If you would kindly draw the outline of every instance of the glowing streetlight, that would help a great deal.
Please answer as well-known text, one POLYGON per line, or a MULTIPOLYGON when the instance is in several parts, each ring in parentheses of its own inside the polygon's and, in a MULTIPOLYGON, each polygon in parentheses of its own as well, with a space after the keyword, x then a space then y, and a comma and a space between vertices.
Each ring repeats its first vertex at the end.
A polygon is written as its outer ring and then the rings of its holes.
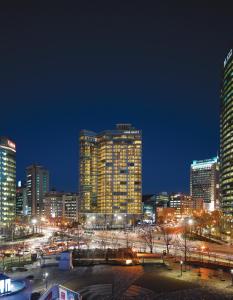
POLYGON ((33 235, 35 231, 35 226, 37 222, 37 219, 33 218, 31 221, 31 222, 33 226, 33 235))
POLYGON ((47 290, 48 282, 48 277, 49 275, 47 271, 45 274, 44 272, 45 286, 47 290))
POLYGON ((34 226, 37 222, 37 219, 32 219, 31 222, 34 226))
POLYGON ((233 285, 233 269, 230 270, 231 275, 232 287, 233 285))
POLYGON ((188 221, 188 223, 189 225, 193 225, 193 219, 190 218, 188 221))
POLYGON ((193 223, 193 219, 189 218, 185 218, 184 221, 184 242, 185 246, 184 244, 185 248, 184 246, 185 250, 184 248, 185 252, 184 254, 185 258, 184 256, 185 269, 186 271, 187 257, 187 223, 190 227, 193 223))
POLYGON ((182 278, 183 268, 183 261, 181 259, 180 264, 180 275, 182 278))

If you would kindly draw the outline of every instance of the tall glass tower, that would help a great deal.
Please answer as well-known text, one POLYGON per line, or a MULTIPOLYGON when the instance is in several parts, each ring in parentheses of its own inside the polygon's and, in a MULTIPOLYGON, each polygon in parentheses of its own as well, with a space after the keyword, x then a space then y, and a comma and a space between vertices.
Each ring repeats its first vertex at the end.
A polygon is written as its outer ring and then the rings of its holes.
POLYGON ((16 190, 16 146, 14 142, 5 137, 0 137, 0 228, 10 224, 14 220, 15 214, 16 190))
POLYGON ((80 192, 81 212, 87 212, 114 215, 120 220, 127 215, 140 215, 142 211, 142 168, 141 164, 142 148, 142 144, 141 131, 136 129, 130 124, 117 124, 115 130, 107 130, 100 133, 96 133, 89 131, 83 130, 80 135, 80 192))
POLYGON ((221 101, 220 124, 220 183, 221 207, 223 212, 227 215, 233 216, 233 50, 230 49, 224 61, 223 68, 222 82, 221 91, 221 101))

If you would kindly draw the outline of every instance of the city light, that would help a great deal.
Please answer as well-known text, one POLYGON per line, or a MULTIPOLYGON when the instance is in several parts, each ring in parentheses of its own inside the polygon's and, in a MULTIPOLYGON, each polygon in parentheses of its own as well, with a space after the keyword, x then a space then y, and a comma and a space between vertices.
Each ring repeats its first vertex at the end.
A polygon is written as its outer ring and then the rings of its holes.
POLYGON ((193 225, 194 222, 193 219, 189 219, 188 222, 189 225, 193 225))
POLYGON ((37 222, 37 219, 32 219, 31 222, 34 226, 37 222))
POLYGON ((0 49, 2 78, 1 99, 0 174, 0 297, 24 300, 37 298, 41 300, 122 299, 230 299, 233 293, 233 17, 233 0, 228 6, 221 2, 215 5, 205 4, 200 7, 193 1, 177 5, 174 0, 164 4, 160 1, 124 3, 116 5, 110 2, 104 3, 66 5, 62 7, 48 3, 37 5, 33 2, 29 7, 12 4, 0 10, 2 40, 0 49))

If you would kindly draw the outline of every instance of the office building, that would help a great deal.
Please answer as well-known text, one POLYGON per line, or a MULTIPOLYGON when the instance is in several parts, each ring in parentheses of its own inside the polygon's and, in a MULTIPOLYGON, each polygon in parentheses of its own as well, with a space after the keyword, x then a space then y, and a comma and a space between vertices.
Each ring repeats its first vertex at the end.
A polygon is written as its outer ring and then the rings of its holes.
POLYGON ((16 191, 16 216, 26 216, 27 214, 28 209, 27 202, 27 191, 26 186, 22 181, 18 181, 16 191))
POLYGON ((190 174, 190 193, 194 201, 198 199, 202 198, 204 202, 204 208, 208 211, 212 211, 219 208, 219 167, 218 156, 213 158, 204 160, 198 160, 200 161, 195 160, 191 165, 190 174))
POLYGON ((220 125, 220 188, 221 208, 224 214, 231 216, 233 215, 233 133, 233 83, 232 85, 233 77, 233 47, 228 52, 224 61, 223 66, 222 81, 221 88, 221 92, 220 125))
POLYGON ((142 200, 143 214, 143 222, 150 224, 155 223, 155 219, 156 201, 156 195, 154 194, 147 194, 142 196, 142 200))
POLYGON ((158 193, 156 196, 156 207, 168 207, 169 201, 170 200, 169 195, 167 192, 160 192, 162 193, 158 193))
POLYGON ((175 214, 177 219, 183 218, 192 214, 194 210, 202 210, 203 208, 203 204, 204 202, 202 198, 194 199, 192 196, 183 194, 183 193, 170 194, 169 207, 175 209, 175 214))
POLYGON ((28 215, 33 216, 42 216, 44 212, 44 207, 43 200, 44 196, 49 190, 49 171, 42 166, 33 164, 35 165, 28 166, 26 170, 27 182, 26 180, 27 193, 28 215))
POLYGON ((46 193, 44 197, 44 201, 45 217, 51 220, 55 219, 54 220, 62 222, 63 221, 77 221, 78 219, 78 205, 79 199, 78 194, 72 193, 68 193, 53 191, 46 193))
POLYGON ((97 213, 109 215, 110 217, 120 215, 138 219, 142 212, 142 168, 141 164, 142 148, 142 142, 141 131, 136 129, 130 124, 118 124, 114 130, 107 130, 99 133, 83 130, 80 135, 80 191, 81 211, 85 213, 97 213))
POLYGON ((14 142, 9 139, 5 137, 0 137, 0 228, 10 224, 14 220, 15 216, 16 189, 16 146, 14 142))

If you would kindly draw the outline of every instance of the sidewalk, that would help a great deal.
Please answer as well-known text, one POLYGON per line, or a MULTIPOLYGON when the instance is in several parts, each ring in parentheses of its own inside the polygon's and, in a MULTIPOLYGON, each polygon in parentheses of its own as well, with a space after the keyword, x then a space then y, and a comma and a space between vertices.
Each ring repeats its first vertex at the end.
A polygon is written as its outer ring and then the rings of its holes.
POLYGON ((232 295, 233 291, 232 278, 230 273, 224 272, 221 268, 217 269, 212 269, 200 267, 193 267, 189 265, 186 266, 186 272, 184 264, 183 266, 182 277, 181 274, 181 268, 179 263, 175 263, 169 260, 169 268, 163 271, 164 276, 171 278, 175 278, 181 280, 198 284, 200 287, 218 291, 225 295, 232 295))

